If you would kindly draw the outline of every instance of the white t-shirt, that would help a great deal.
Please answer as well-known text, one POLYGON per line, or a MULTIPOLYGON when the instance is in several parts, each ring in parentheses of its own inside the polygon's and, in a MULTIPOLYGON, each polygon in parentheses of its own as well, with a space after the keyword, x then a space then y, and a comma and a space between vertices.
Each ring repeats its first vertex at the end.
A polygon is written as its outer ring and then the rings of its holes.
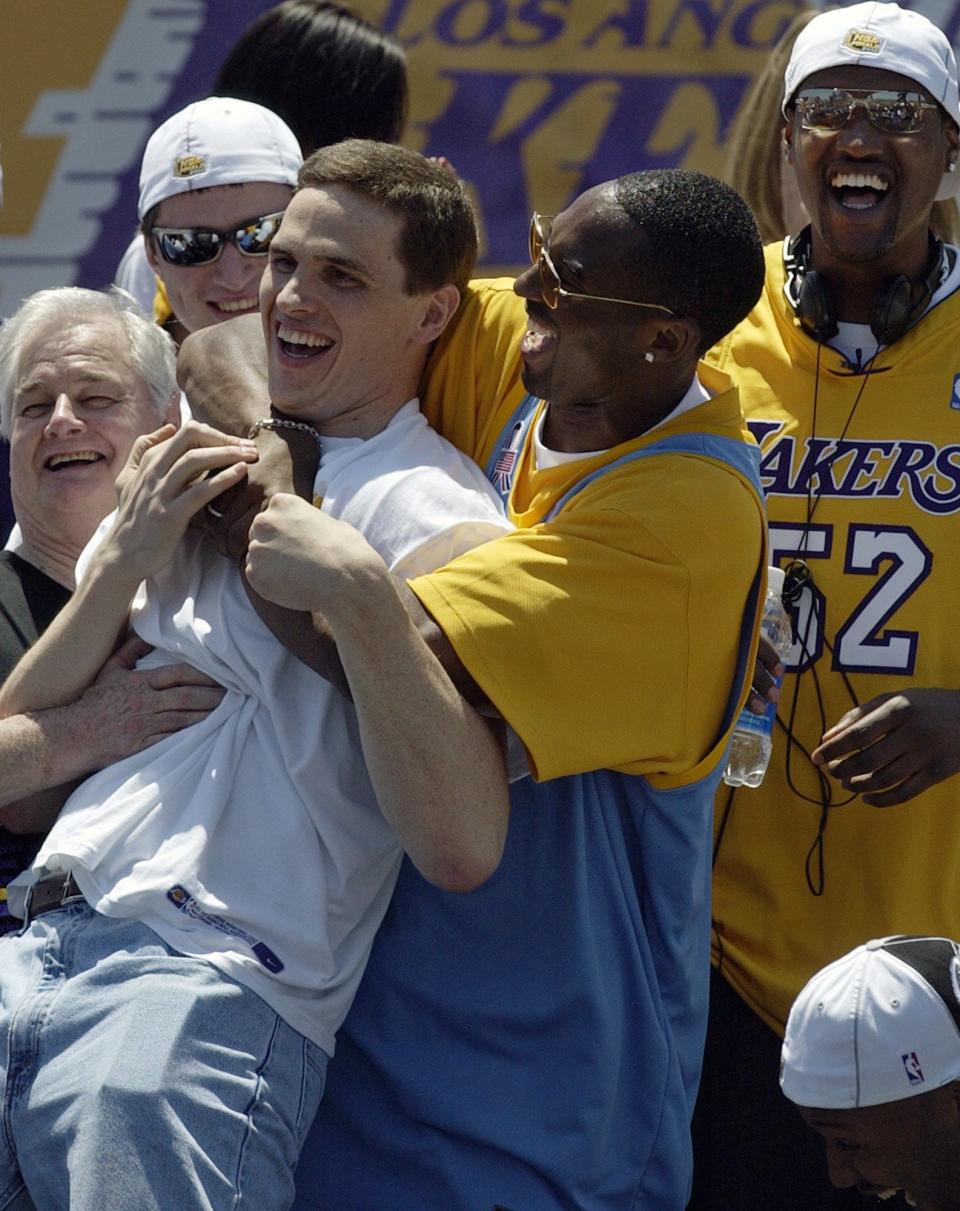
MULTIPOLYGON (((102 914, 139 919, 181 953, 202 957, 259 994, 293 1027, 332 1054, 335 1033, 349 1007, 396 878, 401 856, 398 840, 380 813, 365 770, 353 705, 274 640, 250 605, 235 566, 189 531, 171 563, 139 589, 132 614, 135 630, 156 648, 139 667, 187 661, 227 687, 225 698, 209 718, 91 776, 68 800, 33 865, 9 889, 12 912, 21 911, 26 889, 42 868, 71 870, 89 903, 102 914)), ((415 576, 510 528, 481 470, 433 431, 411 400, 380 434, 366 441, 336 442, 324 451, 315 485, 323 510, 356 526, 398 575, 415 576)), ((109 518, 91 543, 102 541, 109 518)))
POLYGON ((148 317, 152 318, 154 313, 153 309, 157 286, 156 276, 147 258, 143 234, 138 230, 133 237, 118 265, 114 278, 114 283, 126 291, 136 300, 148 317))

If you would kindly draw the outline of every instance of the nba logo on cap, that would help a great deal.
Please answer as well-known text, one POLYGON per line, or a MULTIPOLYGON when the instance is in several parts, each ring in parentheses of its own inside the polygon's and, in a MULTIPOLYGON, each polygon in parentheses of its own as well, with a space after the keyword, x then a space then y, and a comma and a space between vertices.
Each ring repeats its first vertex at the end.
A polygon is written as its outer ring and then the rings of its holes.
POLYGON ((173 176, 179 178, 189 177, 205 172, 207 164, 206 158, 200 155, 185 155, 177 158, 174 163, 173 176))
POLYGON ((955 410, 960 410, 960 374, 955 374, 953 381, 950 403, 950 407, 955 410))
POLYGON ((843 47, 852 51, 859 55, 869 55, 880 56, 886 41, 870 30, 851 28, 842 42, 843 47))
POLYGON ((908 1080, 911 1085, 919 1084, 924 1082, 924 1078, 917 1054, 912 1052, 902 1055, 902 1060, 907 1076, 908 1080))

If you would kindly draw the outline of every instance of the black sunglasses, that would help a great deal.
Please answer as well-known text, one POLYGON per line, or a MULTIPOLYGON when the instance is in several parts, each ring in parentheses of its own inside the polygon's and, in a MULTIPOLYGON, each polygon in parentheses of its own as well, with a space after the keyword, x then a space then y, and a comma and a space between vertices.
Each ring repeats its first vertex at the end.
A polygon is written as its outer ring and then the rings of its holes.
POLYGON ((228 243, 233 243, 242 254, 248 256, 265 256, 278 229, 284 212, 280 211, 246 220, 236 229, 224 230, 201 228, 184 228, 154 227, 150 230, 160 254, 167 263, 177 266, 193 266, 211 263, 218 259, 228 243))

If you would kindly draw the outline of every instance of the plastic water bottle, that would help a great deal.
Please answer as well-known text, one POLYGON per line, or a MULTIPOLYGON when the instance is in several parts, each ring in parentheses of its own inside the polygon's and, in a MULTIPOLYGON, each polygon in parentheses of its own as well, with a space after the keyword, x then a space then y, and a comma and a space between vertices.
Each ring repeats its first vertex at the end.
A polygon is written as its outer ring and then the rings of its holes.
MULTIPOLYGON (((776 704, 770 703, 762 715, 755 714, 745 707, 741 713, 733 733, 723 780, 729 786, 758 787, 763 780, 772 752, 772 733, 776 716, 776 704)), ((770 567, 768 571, 768 587, 761 624, 761 632, 775 647, 782 662, 792 645, 792 628, 789 616, 783 605, 782 596, 784 573, 783 569, 770 567)))

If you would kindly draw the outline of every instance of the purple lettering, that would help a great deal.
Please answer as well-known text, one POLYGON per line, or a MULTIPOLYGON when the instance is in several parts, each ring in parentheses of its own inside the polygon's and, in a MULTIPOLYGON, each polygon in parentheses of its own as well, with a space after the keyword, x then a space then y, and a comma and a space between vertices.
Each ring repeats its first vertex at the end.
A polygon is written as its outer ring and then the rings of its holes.
POLYGON ((895 498, 903 494, 901 480, 906 477, 910 486, 910 492, 914 499, 922 498, 925 494, 919 479, 919 472, 933 461, 937 451, 933 443, 900 441, 897 445, 897 450, 894 462, 877 492, 877 496, 895 498))
POLYGON ((503 28, 507 15, 504 0, 456 0, 437 17, 435 28, 438 39, 448 44, 456 46, 473 46, 488 40, 503 28))
POLYGON ((475 185, 489 242, 484 257, 487 263, 499 265, 523 263, 526 258, 526 221, 538 199, 526 195, 524 175, 516 169, 523 161, 524 141, 583 88, 595 89, 599 82, 609 81, 614 102, 607 123, 590 156, 580 163, 580 179, 573 182, 567 199, 557 200, 558 207, 590 186, 635 170, 639 160, 647 167, 675 167, 682 164, 696 135, 694 121, 675 147, 653 154, 648 150, 652 134, 675 90, 694 81, 714 94, 721 126, 735 111, 748 81, 745 76, 673 76, 668 83, 663 77, 619 75, 606 77, 585 73, 549 73, 542 77, 550 87, 538 105, 505 133, 494 136, 513 88, 525 77, 521 73, 454 71, 443 73, 455 85, 451 102, 440 118, 432 124, 423 154, 451 156, 461 176, 475 185), (465 129, 472 131, 470 140, 463 139, 465 129))
POLYGON ((935 464, 937 473, 952 483, 952 491, 938 498, 944 501, 952 501, 955 507, 960 506, 960 466, 957 461, 960 456, 960 446, 955 445, 944 447, 938 452, 935 464))
POLYGON ((747 421, 748 427, 758 444, 762 446, 767 437, 768 437, 783 427, 782 422, 772 421, 766 421, 756 418, 752 418, 747 421))
POLYGON ((791 486, 791 471, 794 448, 794 441, 792 437, 784 436, 774 443, 767 453, 761 457, 760 474, 766 495, 790 495, 792 491, 791 486))
POLYGON ((837 495, 837 489, 832 473, 833 466, 839 456, 839 452, 833 439, 812 438, 807 441, 807 453, 797 475, 793 490, 801 494, 814 490, 814 477, 816 481, 815 496, 820 497, 837 495))
POLYGON ((582 44, 585 48, 595 46, 603 34, 610 30, 617 30, 622 35, 617 46, 624 47, 640 47, 645 45, 646 41, 648 6, 647 0, 628 0, 626 11, 622 13, 609 15, 594 28, 583 40, 582 44))
POLYGON ((408 32, 402 28, 409 0, 389 0, 388 6, 381 23, 383 29, 394 36, 405 47, 414 46, 422 40, 426 31, 423 27, 415 33, 408 32))
POLYGON ((771 27, 768 19, 771 7, 779 9, 781 6, 771 5, 768 0, 756 0, 743 7, 735 16, 731 25, 730 38, 735 44, 749 49, 772 48, 780 39, 792 19, 801 10, 800 6, 789 6, 784 10, 782 18, 771 27))
MULTIPOLYGON (((534 28, 533 36, 519 37, 514 35, 509 26, 502 39, 504 46, 517 47, 531 47, 545 45, 555 40, 564 28, 564 20, 560 16, 544 12, 542 6, 543 0, 525 0, 518 10, 516 16, 519 21, 534 28)), ((565 8, 569 5, 569 0, 559 0, 565 8)))
POLYGON ((870 497, 876 494, 878 484, 875 479, 871 482, 858 483, 861 478, 866 481, 875 474, 878 456, 889 456, 895 447, 893 442, 874 443, 860 441, 846 440, 838 444, 838 456, 842 457, 852 452, 852 457, 837 490, 839 495, 847 497, 870 497))
POLYGON ((658 40, 657 45, 662 48, 668 48, 684 16, 689 14, 699 28, 703 38, 703 48, 708 49, 713 47, 721 27, 730 12, 734 0, 724 0, 716 7, 707 0, 680 0, 674 9, 671 20, 658 40))

